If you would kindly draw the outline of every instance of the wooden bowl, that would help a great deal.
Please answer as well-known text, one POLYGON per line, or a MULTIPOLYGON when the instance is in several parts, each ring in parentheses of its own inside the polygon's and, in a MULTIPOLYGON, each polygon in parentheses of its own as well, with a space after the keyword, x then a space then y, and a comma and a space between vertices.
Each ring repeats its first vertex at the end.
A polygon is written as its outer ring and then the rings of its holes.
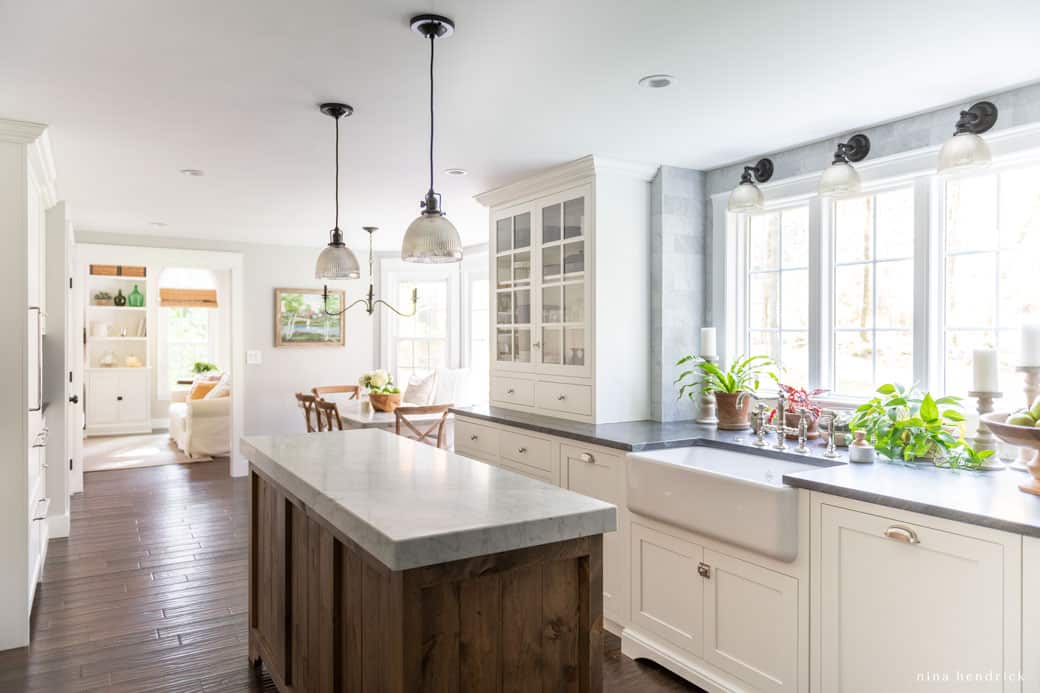
POLYGON ((402 393, 369 393, 369 400, 374 410, 383 412, 392 413, 401 403, 402 393))
POLYGON ((1036 495, 1040 495, 1040 428, 1008 424, 1006 420, 1011 414, 1007 412, 998 412, 981 416, 982 420, 995 436, 1006 443, 1024 448, 1030 448, 1034 450, 1032 458, 1026 465, 1033 479, 1026 483, 1019 486, 1020 490, 1036 495))

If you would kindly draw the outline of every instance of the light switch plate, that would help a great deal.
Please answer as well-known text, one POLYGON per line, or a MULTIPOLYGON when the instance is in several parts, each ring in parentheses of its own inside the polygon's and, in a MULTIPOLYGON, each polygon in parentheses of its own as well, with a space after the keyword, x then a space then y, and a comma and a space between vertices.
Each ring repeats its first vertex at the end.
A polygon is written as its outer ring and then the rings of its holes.
POLYGON ((257 350, 247 350, 246 355, 246 363, 249 365, 260 365, 262 362, 262 355, 261 351, 257 350))

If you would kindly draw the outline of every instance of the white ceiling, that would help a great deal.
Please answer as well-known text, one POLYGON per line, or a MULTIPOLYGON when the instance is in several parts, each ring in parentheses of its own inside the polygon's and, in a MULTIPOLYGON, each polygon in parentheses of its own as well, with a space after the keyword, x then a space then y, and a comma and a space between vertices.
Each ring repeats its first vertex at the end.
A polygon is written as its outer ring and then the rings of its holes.
POLYGON ((1036 0, 865 0, 857 2, 830 0, 435 0, 427 4, 394 0, 151 0, 0 0, 0 116, 49 123, 62 196, 69 201, 78 228, 163 235, 321 245, 332 222, 332 121, 317 112, 317 102, 343 99, 357 109, 343 124, 343 222, 354 247, 364 246, 362 223, 381 226, 380 248, 396 247, 426 189, 427 43, 407 29, 412 13, 433 10, 455 18, 458 32, 437 45, 438 106, 437 189, 467 244, 486 239, 486 215, 471 196, 527 172, 592 153, 703 169, 1039 79, 1035 48, 1040 5, 1036 0), (637 78, 656 71, 675 74, 679 84, 661 91, 638 88, 637 78), (465 167, 471 175, 455 179, 440 173, 445 167, 465 167), (204 168, 202 179, 179 175, 181 168, 204 168))

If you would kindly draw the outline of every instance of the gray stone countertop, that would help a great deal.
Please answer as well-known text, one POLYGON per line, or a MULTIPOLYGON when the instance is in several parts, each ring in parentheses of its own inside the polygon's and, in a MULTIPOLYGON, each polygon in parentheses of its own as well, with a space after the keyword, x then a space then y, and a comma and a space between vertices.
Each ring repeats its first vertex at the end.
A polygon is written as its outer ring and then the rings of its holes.
POLYGON ((842 457, 834 461, 823 459, 824 444, 820 441, 810 442, 809 456, 793 453, 796 443, 791 442, 787 452, 751 447, 752 433, 720 431, 690 422, 667 422, 639 421, 603 424, 588 424, 514 411, 505 408, 484 406, 455 411, 458 416, 469 417, 631 452, 638 452, 706 444, 740 449, 747 452, 820 464, 817 469, 785 475, 783 479, 787 485, 1036 537, 1040 537, 1040 497, 1021 492, 1017 485, 1027 478, 1027 473, 1014 470, 991 472, 941 469, 929 464, 906 464, 899 462, 878 461, 872 464, 849 464, 844 449, 839 448, 842 457))
POLYGON ((392 570, 407 569, 615 531, 617 511, 613 505, 381 430, 369 429, 326 433, 243 437, 241 450, 254 467, 392 570))

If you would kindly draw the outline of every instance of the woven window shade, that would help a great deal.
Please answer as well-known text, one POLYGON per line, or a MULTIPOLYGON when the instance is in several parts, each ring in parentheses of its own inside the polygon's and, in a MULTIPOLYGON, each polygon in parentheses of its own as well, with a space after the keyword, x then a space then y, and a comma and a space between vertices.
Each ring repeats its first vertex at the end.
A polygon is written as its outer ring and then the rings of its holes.
POLYGON ((160 288, 160 307, 188 307, 217 308, 217 292, 213 289, 160 288))

